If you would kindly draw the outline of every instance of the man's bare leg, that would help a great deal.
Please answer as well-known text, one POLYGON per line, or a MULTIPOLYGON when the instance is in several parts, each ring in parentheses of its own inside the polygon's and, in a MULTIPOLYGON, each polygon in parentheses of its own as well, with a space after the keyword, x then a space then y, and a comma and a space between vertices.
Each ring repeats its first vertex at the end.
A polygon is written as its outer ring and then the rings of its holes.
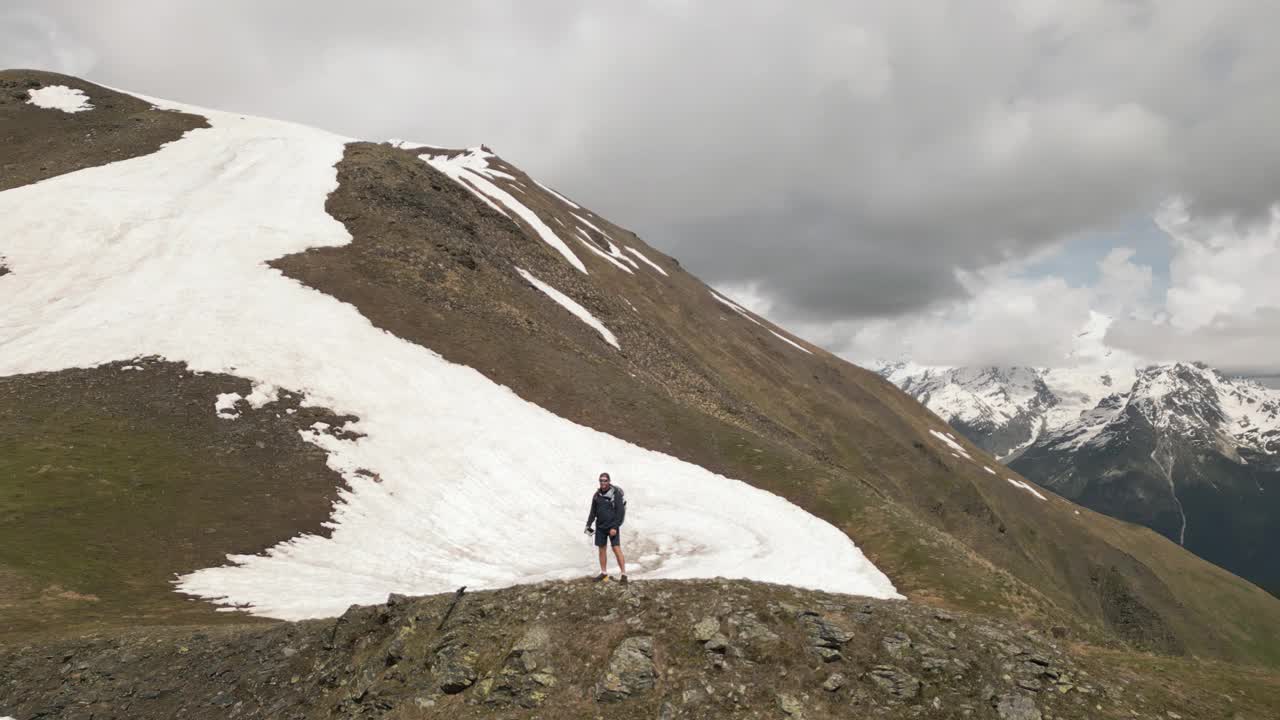
MULTIPOLYGON (((621 546, 613 546, 613 551, 617 560, 621 575, 626 575, 625 560, 621 546)), ((604 561, 604 548, 601 549, 602 566, 604 561)))
POLYGON ((607 554, 605 546, 600 546, 598 549, 600 569, 601 574, 606 574, 607 570, 607 554))

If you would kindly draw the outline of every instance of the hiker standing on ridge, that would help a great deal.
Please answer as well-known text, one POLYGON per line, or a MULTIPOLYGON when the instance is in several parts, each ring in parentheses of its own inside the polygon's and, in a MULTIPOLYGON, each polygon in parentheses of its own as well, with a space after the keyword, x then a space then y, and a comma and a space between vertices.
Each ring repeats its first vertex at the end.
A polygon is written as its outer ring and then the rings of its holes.
POLYGON ((585 531, 589 535, 594 532, 596 545, 599 553, 600 574, 593 579, 597 581, 608 580, 606 543, 611 544, 620 570, 620 581, 625 585, 628 581, 625 568, 625 560, 620 544, 620 528, 624 521, 626 510, 626 501, 622 487, 612 485, 610 475, 603 471, 598 478, 599 486, 598 491, 593 494, 585 531), (593 520, 597 524, 593 532, 593 520))

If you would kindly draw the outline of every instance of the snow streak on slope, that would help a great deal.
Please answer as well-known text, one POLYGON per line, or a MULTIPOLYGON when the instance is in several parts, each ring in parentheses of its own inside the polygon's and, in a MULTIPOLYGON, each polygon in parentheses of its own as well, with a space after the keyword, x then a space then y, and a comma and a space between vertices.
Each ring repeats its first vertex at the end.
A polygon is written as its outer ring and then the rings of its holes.
POLYGON ((1047 501, 1047 498, 1029 483, 1024 481, 1020 481, 1012 478, 1005 478, 1009 483, 1026 491, 1043 501, 1047 501))
POLYGON ((591 239, 582 228, 577 228, 577 239, 581 244, 593 253, 620 269, 629 274, 634 274, 632 268, 626 265, 618 259, 600 249, 591 239))
MULTIPOLYGON (((636 261, 622 252, 609 235, 579 215, 574 214, 575 219, 590 227, 603 237, 604 241, 607 246, 608 252, 605 256, 612 262, 620 267, 625 263, 636 269, 640 268, 636 261)), ((605 254, 597 248, 588 233, 581 228, 576 228, 581 236, 585 238, 584 242, 590 243, 591 248, 598 253, 605 254)), ((629 273, 632 271, 624 267, 629 273)))
MULTIPOLYGON (((490 167, 488 161, 493 155, 480 148, 471 148, 467 152, 456 155, 420 155, 421 159, 471 190, 495 208, 494 201, 509 209, 528 224, 541 239, 567 259, 573 266, 584 273, 588 272, 582 262, 555 232, 541 220, 539 216, 517 199, 491 182, 491 178, 498 177, 513 180, 513 176, 490 167)), ((410 144, 401 143, 402 147, 410 148, 410 144)))
POLYGON ((532 284, 536 288, 545 294, 595 330, 611 345, 620 349, 619 343, 613 333, 601 322, 584 307, 566 295, 540 280, 522 268, 516 267, 519 274, 532 284))
POLYGON ((69 113, 75 113, 93 109, 93 106, 83 91, 60 85, 51 85, 28 91, 28 103, 43 108, 60 110, 69 113))
POLYGON ((625 250, 637 256, 642 261, 649 265, 656 271, 665 276, 669 276, 667 272, 657 264, 655 263, 642 253, 634 248, 629 246, 624 246, 625 250))
POLYGON ((0 193, 0 248, 15 271, 0 283, 0 375, 62 370, 152 354, 189 364, 194 370, 237 374, 265 387, 289 388, 305 393, 307 402, 361 418, 347 428, 365 435, 352 441, 319 431, 302 435, 329 452, 329 463, 349 483, 331 517, 332 537, 304 536, 282 543, 261 555, 231 557, 232 565, 201 570, 180 578, 180 590, 286 620, 337 615, 352 603, 380 603, 389 592, 420 594, 585 575, 592 570, 594 551, 580 533, 597 473, 607 469, 628 492, 630 511, 624 533, 640 576, 670 578, 731 576, 882 597, 897 596, 892 584, 841 531, 776 495, 557 417, 479 374, 375 327, 353 307, 283 276, 265 261, 312 248, 350 243, 345 227, 324 212, 326 196, 337 187, 335 164, 343 158, 345 138, 299 126, 160 103, 209 117, 210 124, 149 155, 68 174, 0 193))
POLYGON ((966 450, 948 433, 942 433, 936 430, 930 429, 928 432, 947 445, 952 451, 968 460, 972 460, 972 458, 966 450))
POLYGON ((566 204, 575 209, 581 209, 580 206, 574 203, 553 189, 536 180, 532 181, 547 192, 551 194, 566 204))
POLYGON ((771 329, 751 316, 745 309, 714 291, 710 291, 714 298, 748 320, 763 328, 771 334, 797 349, 812 356, 812 352, 795 342, 771 329))

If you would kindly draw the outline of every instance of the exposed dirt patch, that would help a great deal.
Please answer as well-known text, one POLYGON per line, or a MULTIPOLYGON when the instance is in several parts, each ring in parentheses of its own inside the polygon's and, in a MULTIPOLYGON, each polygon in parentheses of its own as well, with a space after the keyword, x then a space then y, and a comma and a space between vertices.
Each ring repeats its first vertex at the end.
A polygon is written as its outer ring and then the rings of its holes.
POLYGON ((220 393, 250 394, 250 382, 229 375, 192 373, 181 364, 141 358, 92 368, 0 378, 0 581, 0 632, 1 637, 90 625, 226 621, 227 615, 172 591, 173 575, 224 563, 226 554, 252 554, 302 533, 328 534, 324 526, 344 480, 326 466, 326 452, 302 440, 297 431, 321 421, 338 428, 352 418, 300 404, 300 396, 282 391, 277 401, 255 410, 241 401, 234 420, 217 417, 214 404, 220 393))
POLYGON ((188 114, 154 109, 145 101, 70 76, 35 70, 2 70, 0 74, 0 191, 29 184, 74 171, 153 153, 164 144, 178 139, 188 130, 208 126, 204 118, 188 114), (52 85, 61 85, 80 90, 89 97, 94 109, 75 113, 35 106, 28 102, 30 91, 52 85))

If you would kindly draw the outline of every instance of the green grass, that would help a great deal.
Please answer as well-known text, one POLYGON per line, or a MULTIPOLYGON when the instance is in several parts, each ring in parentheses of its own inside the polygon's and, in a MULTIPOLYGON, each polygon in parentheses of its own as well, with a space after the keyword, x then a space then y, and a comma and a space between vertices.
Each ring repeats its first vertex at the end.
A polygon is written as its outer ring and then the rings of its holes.
POLYGON ((84 370, 49 376, 22 376, 0 380, 0 395, 11 401, 0 407, 0 579, 0 633, 21 634, 78 626, 239 619, 173 592, 174 575, 225 562, 227 553, 254 553, 305 530, 315 531, 328 515, 339 478, 324 467, 322 451, 302 443, 290 429, 272 426, 274 411, 226 422, 213 417, 212 391, 242 380, 174 373, 172 365, 152 366, 155 371, 84 370))

